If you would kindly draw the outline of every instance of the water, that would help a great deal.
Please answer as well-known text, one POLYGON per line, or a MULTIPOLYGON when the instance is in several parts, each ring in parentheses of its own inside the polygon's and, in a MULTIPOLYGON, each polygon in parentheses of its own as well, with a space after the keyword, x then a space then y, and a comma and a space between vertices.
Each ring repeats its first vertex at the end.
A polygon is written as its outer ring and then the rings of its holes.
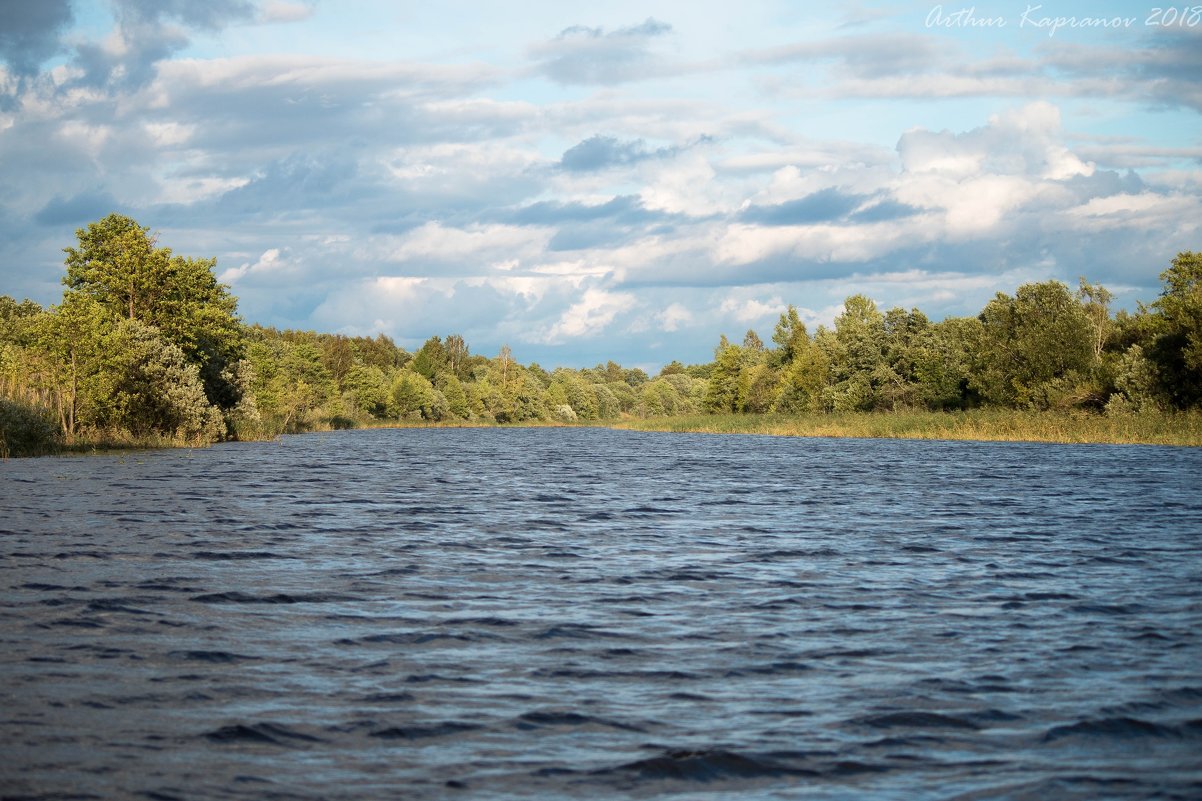
POLYGON ((5 798, 396 798, 1065 799, 1202 798, 1202 450, 1168 448, 794 439, 653 434, 582 429, 348 431, 188 450, 0 463, 0 793, 5 798))

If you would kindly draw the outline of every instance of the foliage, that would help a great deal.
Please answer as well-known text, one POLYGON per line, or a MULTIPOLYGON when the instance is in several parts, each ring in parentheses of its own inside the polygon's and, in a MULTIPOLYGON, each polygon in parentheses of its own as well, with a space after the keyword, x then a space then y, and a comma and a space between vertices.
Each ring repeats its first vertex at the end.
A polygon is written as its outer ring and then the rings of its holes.
POLYGON ((60 445, 58 432, 52 412, 48 409, 17 401, 0 399, 0 458, 5 458, 42 455, 56 451, 60 445))
POLYGON ((1094 334, 1087 314, 1063 283, 1052 281, 1021 286, 1012 298, 1000 292, 979 315, 983 326, 980 349, 980 368, 975 382, 985 398, 999 405, 1045 409, 1052 407, 1055 396, 1085 377, 1092 363, 1094 334))
POLYGON ((1111 315, 1112 293, 1082 278, 1075 293, 1056 281, 1020 285, 1012 296, 1000 293, 976 316, 933 322, 917 309, 881 309, 866 295, 849 296, 832 327, 808 331, 796 306, 787 306, 767 344, 751 329, 736 343, 722 336, 709 364, 667 363, 656 376, 609 361, 583 370, 521 365, 507 345, 493 358, 473 353, 459 334, 429 337, 411 354, 385 335, 357 336, 246 326, 236 316, 236 299, 214 278, 215 260, 179 257, 132 219, 114 214, 77 231, 78 246, 66 248, 63 301, 49 308, 0 296, 0 422, 9 452, 37 452, 81 442, 204 442, 355 425, 505 423, 579 423, 704 414, 714 421, 810 420, 808 431, 862 430, 905 433, 907 426, 954 435, 1047 436, 1048 420, 1075 420, 1084 413, 1097 431, 1158 431, 1163 421, 1196 421, 1175 411, 1202 407, 1202 253, 1182 252, 1162 275, 1164 290, 1151 306, 1111 315))
POLYGON ((67 294, 85 295, 96 301, 113 316, 136 320, 157 329, 165 339, 179 347, 198 368, 209 400, 224 409, 231 408, 239 401, 236 387, 223 378, 229 365, 241 358, 243 351, 242 326, 236 315, 236 301, 214 277, 215 259, 194 259, 174 255, 170 249, 159 246, 147 228, 124 215, 114 214, 77 231, 79 246, 65 248, 67 272, 62 282, 68 287, 67 294))
POLYGON ((1153 329, 1151 355, 1162 371, 1166 390, 1179 407, 1195 406, 1202 402, 1202 252, 1186 251, 1174 258, 1170 268, 1160 275, 1164 288, 1160 297, 1153 304, 1153 309, 1159 314, 1153 329))

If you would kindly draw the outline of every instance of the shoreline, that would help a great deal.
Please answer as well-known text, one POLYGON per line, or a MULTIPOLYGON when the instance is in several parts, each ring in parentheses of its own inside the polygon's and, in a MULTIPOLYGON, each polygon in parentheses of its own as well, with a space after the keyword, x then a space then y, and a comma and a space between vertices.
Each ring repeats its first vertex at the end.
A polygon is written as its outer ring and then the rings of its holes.
POLYGON ((869 412, 796 415, 764 414, 696 415, 613 422, 608 427, 626 430, 719 434, 748 434, 803 437, 1006 442, 1031 442, 1055 444, 1144 445, 1183 447, 1202 447, 1202 415, 1195 413, 1163 413, 1114 417, 1082 413, 1018 412, 1007 410, 974 410, 951 412, 869 412))
MULTIPOLYGON (((356 421, 354 427, 324 426, 263 439, 233 440, 270 442, 284 436, 338 432, 349 430, 470 428, 566 428, 589 427, 648 432, 851 439, 891 439, 1062 444, 1145 445, 1172 447, 1202 447, 1202 413, 1186 412, 1112 416, 1083 413, 977 410, 948 412, 860 412, 793 415, 779 414, 708 414, 585 421, 570 423, 555 421, 525 421, 518 423, 494 423, 479 421, 356 421)), ((73 443, 32 454, 7 456, 3 458, 35 458, 39 456, 85 456, 158 449, 205 448, 221 444, 188 442, 160 437, 116 436, 109 432, 91 441, 81 437, 73 443)))

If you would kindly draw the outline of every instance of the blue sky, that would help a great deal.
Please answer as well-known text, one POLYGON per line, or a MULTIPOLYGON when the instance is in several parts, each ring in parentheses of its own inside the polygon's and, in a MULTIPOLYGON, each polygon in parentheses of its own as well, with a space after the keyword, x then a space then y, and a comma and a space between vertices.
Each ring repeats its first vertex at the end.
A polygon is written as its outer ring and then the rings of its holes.
POLYGON ((180 254, 215 258, 249 322, 354 334, 386 333, 411 348, 433 334, 462 333, 475 351, 491 355, 506 343, 523 362, 584 367, 610 358, 652 370, 672 359, 707 361, 721 333, 736 339, 753 327, 766 339, 785 305, 796 305, 811 328, 832 322, 846 296, 863 292, 883 307, 918 307, 935 318, 976 313, 993 294, 1034 280, 1101 281, 1127 309, 1156 298, 1160 273, 1179 250, 1202 249, 1202 9, 1170 15, 1136 3, 841 3, 819 8, 794 2, 483 3, 119 0, 99 2, 0 0, 0 292, 54 304, 61 294, 62 252, 80 227, 114 210, 131 215, 180 254))

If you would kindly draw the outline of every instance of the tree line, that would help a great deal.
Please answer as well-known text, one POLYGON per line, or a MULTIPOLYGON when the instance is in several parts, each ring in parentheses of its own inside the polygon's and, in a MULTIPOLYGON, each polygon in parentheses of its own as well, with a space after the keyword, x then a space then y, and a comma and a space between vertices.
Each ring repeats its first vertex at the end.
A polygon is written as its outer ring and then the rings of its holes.
POLYGON ((493 358, 472 353, 461 335, 433 336, 411 354, 386 336, 358 337, 246 325, 238 316, 236 298, 214 277, 215 260, 177 256, 134 219, 114 214, 77 231, 78 245, 66 248, 63 301, 50 308, 0 295, 0 453, 38 450, 37 443, 89 441, 108 436, 197 443, 393 421, 573 422, 698 413, 893 411, 905 409, 954 410, 991 406, 1021 409, 1079 409, 1108 414, 1135 414, 1193 408, 1202 404, 1202 253, 1183 252, 1162 275, 1163 292, 1151 305, 1112 314, 1110 291, 1082 280, 1075 291, 1058 281, 1024 284, 1011 296, 999 292, 978 315, 933 322, 918 309, 881 311, 867 296, 851 295, 833 325, 809 332, 792 305, 781 315, 768 345, 751 329, 737 345, 722 336, 710 363, 686 365, 673 361, 654 376, 610 362, 589 369, 550 369, 518 363, 507 345, 493 358))

